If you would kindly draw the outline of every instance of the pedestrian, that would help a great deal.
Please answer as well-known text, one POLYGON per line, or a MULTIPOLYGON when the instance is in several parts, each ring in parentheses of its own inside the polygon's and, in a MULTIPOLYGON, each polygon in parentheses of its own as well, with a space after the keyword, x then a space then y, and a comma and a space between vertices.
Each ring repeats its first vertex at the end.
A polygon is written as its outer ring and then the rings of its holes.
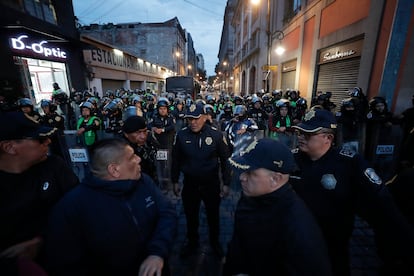
POLYGON ((243 192, 236 208, 233 237, 230 242, 224 269, 224 275, 246 274, 251 275, 332 275, 331 268, 326 246, 319 226, 308 208, 303 201, 294 191, 289 183, 289 174, 295 170, 295 162, 293 156, 288 147, 279 142, 269 138, 264 138, 259 140, 253 139, 245 147, 241 156, 234 155, 229 160, 234 170, 238 171, 243 192))
POLYGON ((137 116, 131 116, 125 120, 122 128, 123 132, 123 137, 127 140, 129 144, 134 150, 135 154, 141 158, 140 167, 141 165, 141 171, 147 174, 152 177, 155 182, 157 182, 156 157, 159 145, 153 137, 149 133, 146 121, 143 117, 137 116))
POLYGON ((214 129, 206 123, 207 117, 202 103, 192 104, 188 109, 185 116, 188 121, 188 126, 184 128, 177 133, 173 148, 172 161, 172 182, 174 185, 174 192, 178 195, 180 190, 179 179, 180 173, 184 174, 182 193, 181 193, 187 224, 187 242, 182 249, 181 254, 182 257, 187 257, 195 253, 199 245, 199 236, 198 232, 199 220, 199 213, 201 201, 204 202, 209 230, 209 240, 211 248, 217 257, 222 257, 223 251, 219 241, 219 218, 220 196, 225 196, 229 193, 230 174, 227 159, 229 156, 229 149, 226 141, 221 131, 214 129))
POLYGON ((308 112, 301 123, 292 127, 297 130, 298 144, 298 149, 294 155, 299 170, 292 173, 291 183, 296 192, 305 202, 312 212, 321 228, 326 241, 333 268, 334 275, 350 275, 349 241, 352 234, 355 216, 359 216, 368 222, 375 232, 380 255, 387 264, 410 264, 414 256, 412 252, 414 230, 399 211, 385 185, 370 164, 357 153, 346 149, 337 149, 333 144, 337 124, 333 113, 327 110, 317 109, 308 112))
POLYGON ((0 230, 0 270, 2 275, 17 275, 17 270, 30 269, 33 276, 36 271, 44 270, 44 254, 43 241, 47 218, 52 207, 64 194, 78 184, 77 177, 61 158, 48 154, 51 141, 50 137, 56 133, 57 129, 40 125, 23 112, 5 112, 0 115, 0 219, 2 223, 0 230))
POLYGON ((90 158, 91 173, 74 189, 63 198, 55 207, 49 221, 46 244, 48 267, 51 275, 132 275, 136 276, 169 275, 167 261, 176 230, 176 215, 171 203, 156 186, 148 175, 141 173, 140 159, 126 141, 119 139, 102 139, 91 149, 90 158))

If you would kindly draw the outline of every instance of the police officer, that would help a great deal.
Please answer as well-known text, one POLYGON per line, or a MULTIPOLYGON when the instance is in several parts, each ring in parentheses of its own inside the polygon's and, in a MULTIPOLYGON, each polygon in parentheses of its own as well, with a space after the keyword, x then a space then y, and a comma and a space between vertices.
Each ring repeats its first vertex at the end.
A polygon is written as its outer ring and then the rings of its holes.
POLYGON ((190 106, 186 113, 186 117, 188 120, 188 127, 184 128, 177 133, 173 148, 172 175, 172 181, 174 184, 174 191, 178 196, 180 188, 178 183, 180 172, 184 174, 182 196, 184 210, 187 222, 187 244, 182 248, 181 256, 186 257, 195 253, 199 245, 199 236, 198 232, 200 203, 203 201, 206 211, 209 230, 209 239, 211 247, 216 256, 222 257, 223 253, 219 240, 219 216, 220 196, 225 196, 229 193, 230 174, 227 159, 229 156, 229 150, 226 141, 221 132, 206 123, 207 118, 202 103, 197 103, 190 106), (223 184, 220 194, 220 183, 222 178, 223 184))
POLYGON ((337 124, 334 115, 329 111, 321 109, 316 109, 308 112, 301 123, 292 127, 297 130, 298 140, 298 150, 295 157, 299 170, 294 172, 291 183, 298 194, 309 206, 321 228, 327 243, 329 253, 333 267, 334 275, 350 275, 348 245, 352 233, 355 215, 357 214, 367 221, 374 230, 378 241, 379 252, 390 265, 396 263, 403 264, 414 256, 412 250, 414 239, 414 231, 398 210, 382 180, 364 159, 354 152, 334 148, 333 143, 337 124))
POLYGON ((41 116, 40 121, 41 124, 50 127, 54 128, 58 128, 59 130, 63 131, 65 127, 64 121, 64 117, 60 115, 56 112, 57 108, 57 106, 49 100, 43 99, 42 98, 40 105, 44 113, 45 114, 41 116))
POLYGON ((124 138, 128 141, 130 146, 134 149, 135 154, 141 158, 141 171, 147 174, 157 181, 156 161, 157 147, 159 146, 149 133, 146 121, 143 117, 134 115, 126 119, 122 127, 123 133, 124 138))
POLYGON ((101 120, 97 117, 92 115, 94 108, 91 102, 83 102, 80 106, 82 116, 78 119, 77 126, 77 136, 83 137, 85 145, 89 147, 93 145, 97 140, 97 132, 101 127, 101 120))
POLYGON ((34 106, 30 98, 22 98, 17 101, 17 104, 20 111, 21 111, 37 122, 40 122, 40 115, 34 108, 34 106))
POLYGON ((242 156, 233 154, 229 161, 234 170, 240 173, 240 182, 243 192, 236 209, 233 235, 226 258, 226 262, 223 275, 248 275, 313 275, 326 276, 331 275, 331 267, 325 243, 320 229, 309 209, 294 191, 289 183, 289 175, 295 168, 294 158, 288 147, 270 138, 266 138, 258 140, 254 139, 243 145, 242 156))

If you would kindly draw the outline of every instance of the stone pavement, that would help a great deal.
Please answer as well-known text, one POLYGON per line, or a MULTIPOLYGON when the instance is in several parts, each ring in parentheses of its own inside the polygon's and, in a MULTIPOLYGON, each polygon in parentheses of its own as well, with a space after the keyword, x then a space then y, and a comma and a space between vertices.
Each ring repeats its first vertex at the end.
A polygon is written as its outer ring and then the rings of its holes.
MULTIPOLYGON (((185 241, 186 227, 186 222, 181 198, 175 196, 171 191, 166 194, 173 202, 179 218, 177 234, 171 257, 169 261, 172 276, 197 276, 202 275, 221 276, 222 264, 224 260, 220 260, 213 255, 210 251, 208 240, 208 230, 207 221, 203 205, 200 210, 200 226, 199 230, 200 236, 200 248, 197 255, 184 259, 179 256, 180 250, 185 241)), ((378 269, 380 265, 380 261, 377 255, 374 241, 373 232, 367 224, 358 217, 355 222, 355 226, 352 239, 350 244, 351 252, 351 276, 379 276, 378 269)), ((233 229, 233 222, 234 214, 237 202, 240 196, 240 189, 232 189, 228 197, 222 199, 220 210, 220 242, 226 252, 228 242, 230 241, 233 229)))

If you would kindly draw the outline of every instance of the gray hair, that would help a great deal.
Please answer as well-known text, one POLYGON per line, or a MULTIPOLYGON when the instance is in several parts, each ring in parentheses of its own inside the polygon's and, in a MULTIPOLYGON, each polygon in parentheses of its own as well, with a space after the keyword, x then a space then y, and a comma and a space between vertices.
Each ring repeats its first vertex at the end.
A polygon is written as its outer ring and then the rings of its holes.
POLYGON ((103 178, 108 175, 107 169, 110 164, 119 162, 122 158, 124 151, 125 147, 129 144, 124 140, 116 138, 110 139, 104 139, 99 141, 91 148, 90 155, 90 170, 92 174, 99 178, 103 178))

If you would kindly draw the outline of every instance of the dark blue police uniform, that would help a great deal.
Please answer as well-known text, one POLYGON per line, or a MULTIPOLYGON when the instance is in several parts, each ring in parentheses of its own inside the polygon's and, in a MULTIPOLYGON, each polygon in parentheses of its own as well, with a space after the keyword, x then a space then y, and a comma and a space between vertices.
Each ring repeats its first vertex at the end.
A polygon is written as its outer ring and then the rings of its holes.
POLYGON ((199 222, 199 210, 201 201, 203 201, 205 206, 209 228, 209 236, 211 245, 218 244, 219 238, 219 216, 220 194, 220 170, 221 170, 223 185, 229 185, 230 181, 230 175, 227 160, 230 154, 226 141, 221 132, 205 123, 200 132, 196 133, 187 127, 184 128, 177 133, 172 154, 172 183, 178 183, 180 172, 184 174, 182 197, 184 210, 187 222, 187 234, 188 242, 194 247, 198 246, 199 238, 198 230, 199 222))
MULTIPOLYGON (((329 253, 333 267, 334 275, 349 275, 349 241, 352 234, 355 214, 359 215, 369 223, 376 235, 379 252, 385 261, 404 263, 410 262, 413 257, 412 248, 414 240, 414 230, 399 211, 385 185, 381 179, 371 167, 368 162, 359 155, 347 150, 341 150, 331 147, 323 156, 316 160, 312 160, 306 153, 297 151, 294 156, 299 170, 291 174, 291 183, 296 192, 306 203, 314 215, 321 228, 327 243, 329 253)), ((305 132, 315 132, 312 128, 318 129, 329 128, 330 124, 334 123, 333 114, 324 110, 317 110, 310 116, 305 116, 304 122, 295 127, 305 132)))

